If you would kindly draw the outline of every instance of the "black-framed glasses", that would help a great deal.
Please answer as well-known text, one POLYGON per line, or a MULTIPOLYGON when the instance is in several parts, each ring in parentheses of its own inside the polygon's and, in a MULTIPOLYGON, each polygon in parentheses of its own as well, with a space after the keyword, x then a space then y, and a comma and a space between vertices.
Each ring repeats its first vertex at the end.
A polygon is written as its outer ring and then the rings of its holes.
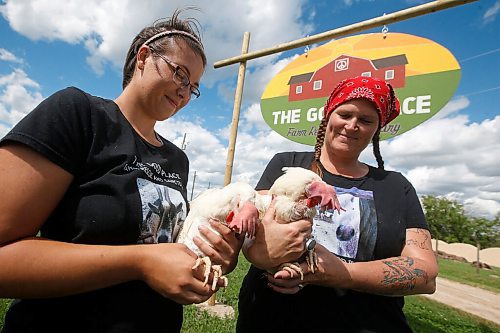
POLYGON ((153 52, 173 69, 173 77, 174 81, 182 87, 189 87, 190 93, 194 98, 198 98, 201 94, 198 88, 191 84, 188 74, 177 64, 171 61, 162 55, 157 52, 153 52))

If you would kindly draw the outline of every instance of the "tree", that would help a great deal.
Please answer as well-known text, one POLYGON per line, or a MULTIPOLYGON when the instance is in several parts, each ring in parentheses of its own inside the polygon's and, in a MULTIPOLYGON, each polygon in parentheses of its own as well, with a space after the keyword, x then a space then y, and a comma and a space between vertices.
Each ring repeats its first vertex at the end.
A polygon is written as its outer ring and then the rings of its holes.
POLYGON ((498 213, 495 218, 494 220, 495 224, 494 229, 497 235, 497 239, 496 240, 492 245, 491 247, 500 247, 500 213, 498 213))
POLYGON ((456 242, 471 244, 475 246, 479 243, 482 248, 492 247, 500 242, 500 212, 493 221, 484 218, 472 217, 467 217, 461 204, 455 201, 444 198, 439 198, 432 196, 423 196, 422 202, 431 233, 435 239, 440 239, 452 244, 456 242))
POLYGON ((473 233, 473 238, 476 243, 480 245, 481 248, 493 247, 498 241, 500 237, 500 221, 497 215, 496 220, 490 220, 483 218, 470 218, 474 230, 473 233))
POLYGON ((437 239, 441 239, 447 242, 463 242, 464 239, 468 238, 469 229, 464 212, 463 205, 445 198, 439 198, 431 196, 423 196, 423 204, 426 218, 430 228, 431 234, 437 239))

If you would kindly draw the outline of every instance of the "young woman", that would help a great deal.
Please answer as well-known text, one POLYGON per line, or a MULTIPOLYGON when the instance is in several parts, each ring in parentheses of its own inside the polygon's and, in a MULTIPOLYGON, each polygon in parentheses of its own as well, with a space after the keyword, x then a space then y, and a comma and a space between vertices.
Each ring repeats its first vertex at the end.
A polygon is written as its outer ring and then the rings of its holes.
MULTIPOLYGON (((173 17, 143 29, 132 42, 124 65, 123 92, 114 101, 90 95, 74 87, 59 91, 45 100, 0 141, 0 294, 1 298, 15 298, 6 315, 3 332, 130 332, 179 331, 182 323, 182 304, 203 302, 213 294, 210 285, 203 285, 203 272, 191 270, 197 256, 185 246, 172 242, 188 211, 186 188, 188 177, 188 160, 184 152, 154 131, 156 122, 169 119, 194 98, 199 96, 199 83, 206 65, 206 59, 196 24, 191 21, 180 19, 176 10, 173 17)), ((222 264, 225 274, 234 268, 241 244, 229 229, 219 224, 213 224, 222 237, 205 229, 201 232, 213 245, 196 240, 197 244, 216 263, 222 264)))
POLYGON ((404 295, 434 292, 438 268, 431 246, 431 239, 421 206, 413 186, 399 172, 385 171, 379 149, 379 130, 399 114, 399 103, 391 86, 384 81, 372 78, 358 77, 342 81, 333 91, 324 108, 325 115, 321 123, 314 152, 290 152, 277 154, 269 163, 256 188, 266 191, 280 175, 283 166, 297 166, 309 168, 321 175, 324 181, 334 186, 344 210, 340 212, 319 212, 314 219, 312 234, 318 245, 314 248, 319 260, 317 270, 313 274, 304 262, 301 267, 305 274, 303 280, 285 271, 270 274, 265 271, 290 260, 290 250, 280 240, 275 221, 265 221, 258 230, 255 241, 244 247, 244 253, 253 264, 240 289, 238 332, 274 331, 297 332, 411 332, 403 312, 404 295), (359 154, 372 142, 378 169, 359 161, 359 154))

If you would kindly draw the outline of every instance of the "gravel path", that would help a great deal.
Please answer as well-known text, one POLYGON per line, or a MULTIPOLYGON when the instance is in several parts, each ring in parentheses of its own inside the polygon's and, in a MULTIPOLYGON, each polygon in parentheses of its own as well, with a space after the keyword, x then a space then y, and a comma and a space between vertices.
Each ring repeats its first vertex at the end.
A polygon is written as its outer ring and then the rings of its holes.
POLYGON ((459 309, 483 318, 500 325, 500 294, 448 280, 443 278, 438 277, 436 292, 431 295, 423 295, 434 300, 459 309))

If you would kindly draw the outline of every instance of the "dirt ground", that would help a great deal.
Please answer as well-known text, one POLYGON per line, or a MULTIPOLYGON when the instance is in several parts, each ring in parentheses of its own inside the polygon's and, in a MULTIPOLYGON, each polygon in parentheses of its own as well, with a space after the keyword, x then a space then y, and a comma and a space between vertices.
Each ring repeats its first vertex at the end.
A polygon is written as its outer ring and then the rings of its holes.
POLYGON ((459 309, 470 313, 488 320, 500 325, 500 294, 462 284, 438 277, 436 292, 431 295, 423 295, 434 300, 459 309))
MULTIPOLYGON (((448 254, 455 255, 461 257, 465 259, 469 262, 473 262, 477 260, 477 248, 473 245, 461 243, 447 243, 439 239, 438 243, 438 247, 439 251, 444 252, 448 254)), ((479 261, 487 264, 491 266, 500 267, 500 248, 495 247, 483 249, 479 251, 479 261)), ((434 252, 436 249, 436 243, 435 239, 432 239, 432 245, 434 252)))

